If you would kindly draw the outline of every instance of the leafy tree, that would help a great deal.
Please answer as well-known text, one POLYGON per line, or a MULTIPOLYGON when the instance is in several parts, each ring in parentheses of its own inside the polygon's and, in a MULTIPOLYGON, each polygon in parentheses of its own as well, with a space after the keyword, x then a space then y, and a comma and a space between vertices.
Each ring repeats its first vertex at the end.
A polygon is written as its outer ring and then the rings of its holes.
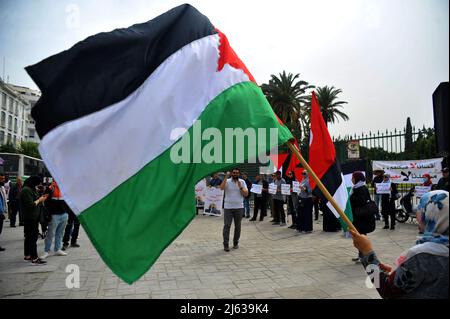
POLYGON ((0 152, 7 153, 19 153, 19 152, 14 145, 10 142, 7 143, 2 145, 0 145, 0 152))
POLYGON ((405 151, 406 153, 410 153, 412 151, 413 139, 413 132, 410 117, 408 117, 407 120, 405 132, 405 151))
POLYGON ((261 88, 277 116, 282 120, 296 137, 300 141, 307 130, 300 127, 300 123, 306 123, 306 117, 309 116, 305 113, 306 109, 304 106, 308 100, 308 95, 307 90, 315 88, 307 82, 299 79, 300 78, 300 74, 287 73, 284 71, 277 76, 272 74, 268 84, 262 84, 261 88))
POLYGON ((343 105, 349 103, 344 101, 335 101, 338 99, 338 95, 343 92, 341 89, 337 89, 333 86, 329 87, 325 86, 323 87, 317 87, 317 99, 320 106, 323 117, 326 123, 334 123, 339 120, 339 118, 343 119, 344 121, 348 121, 349 119, 348 115, 338 109, 343 107, 343 105))
POLYGON ((23 154, 37 158, 41 158, 40 154, 38 150, 38 144, 33 142, 22 141, 20 144, 18 151, 23 154))

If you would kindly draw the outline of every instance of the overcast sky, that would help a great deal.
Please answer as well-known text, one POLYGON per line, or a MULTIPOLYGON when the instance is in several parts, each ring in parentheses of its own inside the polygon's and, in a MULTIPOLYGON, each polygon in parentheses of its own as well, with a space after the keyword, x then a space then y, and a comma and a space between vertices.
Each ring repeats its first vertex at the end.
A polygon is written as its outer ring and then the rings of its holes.
MULTIPOLYGON (((331 85, 344 90, 341 99, 348 102, 344 110, 350 117, 350 121, 337 123, 329 128, 332 134, 358 133, 369 130, 403 128, 409 115, 414 126, 433 126, 432 93, 441 81, 449 81, 449 0, 307 0, 296 1, 234 0, 221 1, 211 0, 189 1, 212 21, 211 22, 228 36, 231 44, 260 84, 268 81, 271 74, 277 74, 284 70, 293 73, 300 73, 301 78, 317 86, 331 85)), ((3 76, 3 56, 5 60, 5 73, 9 78, 10 83, 37 88, 22 68, 70 47, 87 36, 149 20, 184 1, 164 0, 0 0, 0 75, 3 76)))

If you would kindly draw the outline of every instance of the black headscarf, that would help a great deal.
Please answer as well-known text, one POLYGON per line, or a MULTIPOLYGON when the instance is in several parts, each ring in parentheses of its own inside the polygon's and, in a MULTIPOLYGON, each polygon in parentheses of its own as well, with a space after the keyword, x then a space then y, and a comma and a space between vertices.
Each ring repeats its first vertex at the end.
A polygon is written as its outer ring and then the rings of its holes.
POLYGON ((24 185, 24 187, 28 187, 34 190, 36 186, 40 185, 42 183, 42 179, 38 176, 34 175, 35 176, 31 176, 25 180, 24 185))

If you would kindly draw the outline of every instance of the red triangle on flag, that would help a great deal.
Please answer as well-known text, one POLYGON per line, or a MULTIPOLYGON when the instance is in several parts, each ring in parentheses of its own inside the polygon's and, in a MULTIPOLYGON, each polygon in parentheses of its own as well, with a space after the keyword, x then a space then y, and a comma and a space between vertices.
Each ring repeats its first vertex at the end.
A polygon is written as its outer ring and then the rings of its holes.
POLYGON ((287 153, 281 153, 277 154, 270 154, 270 158, 272 162, 277 170, 281 170, 280 169, 286 160, 289 154, 287 153))

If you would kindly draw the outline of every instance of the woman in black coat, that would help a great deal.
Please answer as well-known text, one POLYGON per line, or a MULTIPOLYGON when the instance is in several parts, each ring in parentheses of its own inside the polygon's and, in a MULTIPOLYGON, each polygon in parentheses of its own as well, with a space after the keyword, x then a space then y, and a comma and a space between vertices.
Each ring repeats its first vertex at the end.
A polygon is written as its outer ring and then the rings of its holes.
MULTIPOLYGON (((367 208, 367 203, 371 203, 371 198, 368 190, 366 186, 366 178, 362 172, 354 172, 352 176, 352 181, 354 185, 350 197, 350 202, 353 215, 353 223, 359 233, 365 235, 371 232, 375 229, 375 215, 368 213, 367 208)), ((361 252, 359 252, 358 257, 351 260, 359 262, 362 256, 361 252)))
POLYGON ((383 179, 383 183, 391 183, 390 194, 382 194, 381 197, 382 214, 385 225, 383 229, 395 230, 395 203, 398 196, 398 192, 396 184, 390 181, 390 175, 384 173, 383 179), (390 227, 389 224, 389 218, 390 220, 390 227))

